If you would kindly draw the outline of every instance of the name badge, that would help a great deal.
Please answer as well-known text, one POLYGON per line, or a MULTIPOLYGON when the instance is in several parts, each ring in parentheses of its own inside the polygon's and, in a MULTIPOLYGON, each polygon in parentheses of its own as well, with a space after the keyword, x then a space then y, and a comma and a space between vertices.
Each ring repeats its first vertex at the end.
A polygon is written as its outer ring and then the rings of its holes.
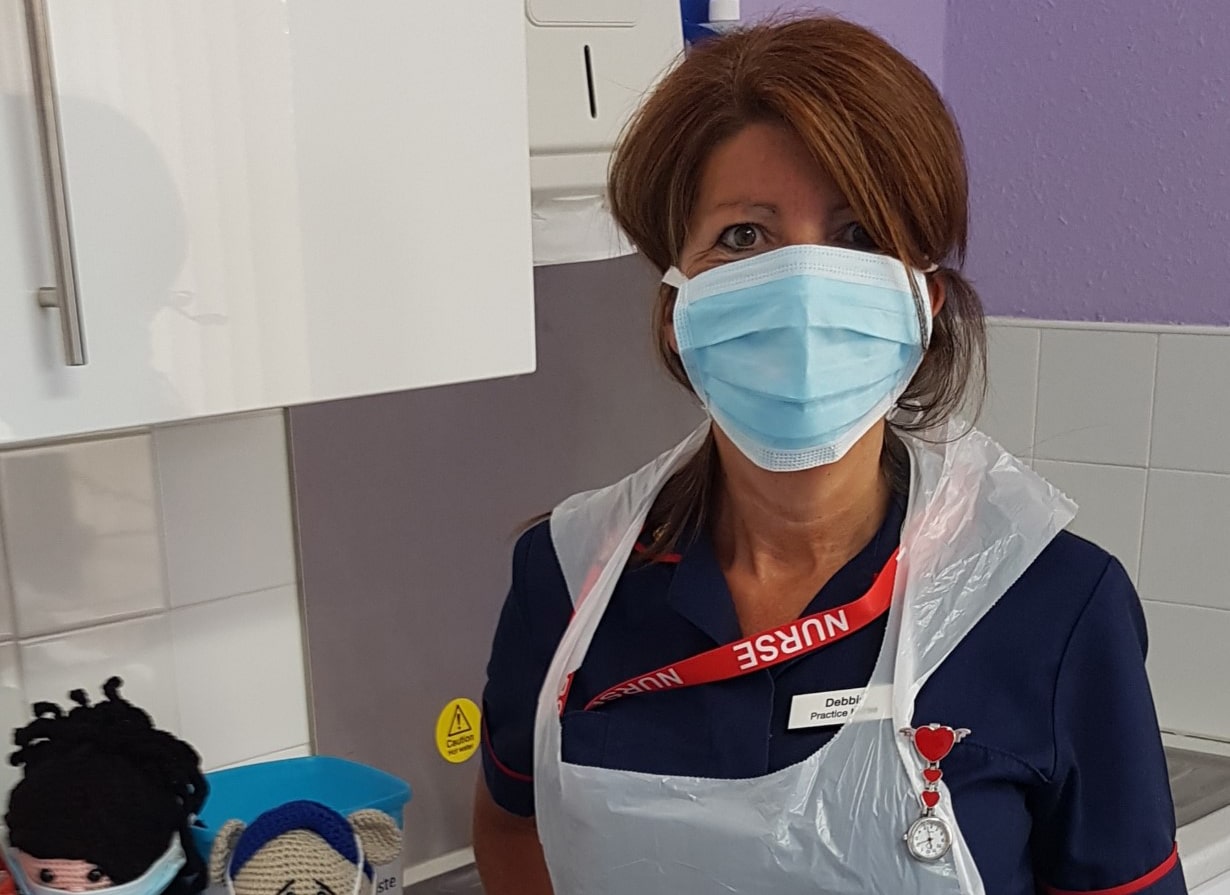
POLYGON ((859 711, 859 720, 879 720, 891 718, 892 685, 878 685, 873 687, 805 694, 798 694, 793 697, 787 729, 792 730, 843 725, 859 711))

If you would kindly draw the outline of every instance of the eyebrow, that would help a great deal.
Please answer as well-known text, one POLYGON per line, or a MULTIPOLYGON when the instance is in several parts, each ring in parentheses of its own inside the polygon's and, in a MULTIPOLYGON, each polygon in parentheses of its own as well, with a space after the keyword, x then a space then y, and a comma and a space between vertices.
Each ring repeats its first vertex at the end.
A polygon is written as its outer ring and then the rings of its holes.
POLYGON ((278 890, 277 895, 282 895, 280 894, 284 892, 291 888, 295 882, 295 879, 290 879, 278 890))
POLYGON ((313 880, 322 890, 326 892, 330 895, 334 895, 333 890, 327 884, 320 880, 316 879, 317 880, 313 880))

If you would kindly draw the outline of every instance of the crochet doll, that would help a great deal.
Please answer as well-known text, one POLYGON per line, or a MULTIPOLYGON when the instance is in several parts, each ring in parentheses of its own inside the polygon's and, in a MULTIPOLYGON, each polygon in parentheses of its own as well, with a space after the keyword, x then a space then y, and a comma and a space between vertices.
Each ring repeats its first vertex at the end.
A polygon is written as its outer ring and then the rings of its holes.
POLYGON ((210 859, 210 879, 215 884, 226 884, 232 895, 367 895, 374 889, 374 867, 392 862, 401 850, 401 833, 393 817, 374 809, 363 809, 346 817, 315 801, 294 801, 263 813, 248 828, 239 820, 228 821, 216 836, 210 859))
POLYGON ((23 778, 11 792, 7 814, 9 864, 26 895, 52 895, 55 891, 81 892, 115 888, 117 895, 193 895, 207 884, 204 863, 194 847, 190 829, 208 791, 196 750, 171 734, 154 728, 149 715, 120 696, 121 679, 113 677, 103 687, 105 700, 93 706, 82 689, 69 694, 76 707, 66 713, 52 702, 34 704, 35 721, 13 734, 17 750, 9 760, 23 770, 23 778))

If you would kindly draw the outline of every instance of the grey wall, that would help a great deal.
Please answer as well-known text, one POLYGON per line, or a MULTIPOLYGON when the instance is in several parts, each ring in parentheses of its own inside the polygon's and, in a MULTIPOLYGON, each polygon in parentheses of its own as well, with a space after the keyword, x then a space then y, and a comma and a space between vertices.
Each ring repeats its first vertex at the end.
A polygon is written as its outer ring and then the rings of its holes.
POLYGON ((439 710, 454 696, 479 700, 491 635, 508 583, 513 533, 519 523, 573 492, 614 481, 680 439, 701 418, 690 397, 667 378, 653 358, 648 317, 655 281, 639 258, 539 269, 536 279, 539 370, 531 376, 302 407, 289 412, 300 544, 316 749, 379 766, 408 780, 415 792, 407 817, 408 864, 469 845, 469 799, 480 759, 449 766, 434 749, 434 727, 439 710))

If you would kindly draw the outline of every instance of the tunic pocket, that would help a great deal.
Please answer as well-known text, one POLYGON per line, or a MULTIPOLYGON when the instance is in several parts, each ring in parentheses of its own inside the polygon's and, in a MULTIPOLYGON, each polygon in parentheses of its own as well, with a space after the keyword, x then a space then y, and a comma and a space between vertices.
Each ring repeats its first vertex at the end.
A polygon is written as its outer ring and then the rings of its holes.
POLYGON ((610 767, 604 760, 606 754, 609 725, 609 715, 599 711, 571 711, 564 714, 561 720, 561 751, 563 761, 572 764, 594 767, 610 767))

